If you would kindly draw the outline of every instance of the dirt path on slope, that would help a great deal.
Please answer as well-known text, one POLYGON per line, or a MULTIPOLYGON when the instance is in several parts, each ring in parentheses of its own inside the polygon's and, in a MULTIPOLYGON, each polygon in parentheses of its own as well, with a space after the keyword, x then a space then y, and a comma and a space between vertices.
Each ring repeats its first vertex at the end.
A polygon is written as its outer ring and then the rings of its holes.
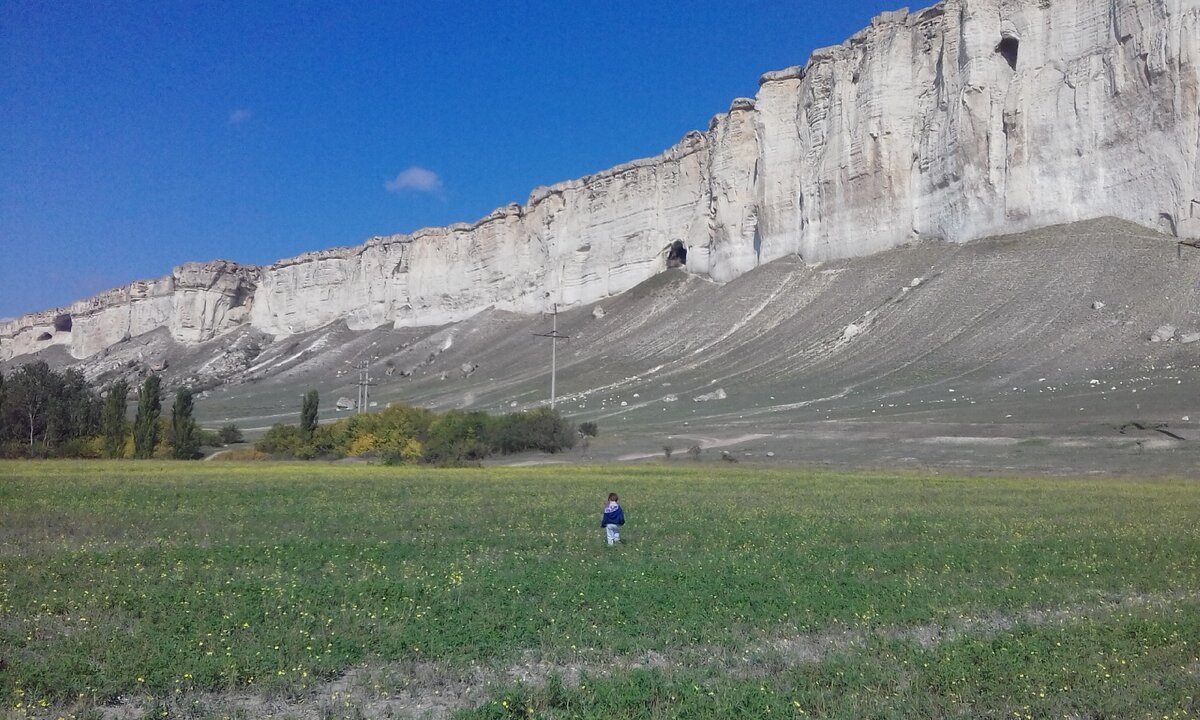
MULTIPOLYGON (((702 449, 709 449, 726 447, 772 436, 768 434, 747 434, 731 438, 724 439, 711 437, 688 435, 671 435, 670 439, 687 440, 694 441, 702 449)), ((660 452, 627 454, 618 457, 616 461, 631 461, 658 457, 664 453, 660 452)))

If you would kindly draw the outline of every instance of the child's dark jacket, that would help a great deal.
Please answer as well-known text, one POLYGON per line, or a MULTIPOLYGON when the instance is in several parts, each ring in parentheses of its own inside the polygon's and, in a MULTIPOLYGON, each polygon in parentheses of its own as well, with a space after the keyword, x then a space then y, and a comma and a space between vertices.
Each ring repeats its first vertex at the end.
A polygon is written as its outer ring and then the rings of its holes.
POLYGON ((625 520, 623 511, 619 505, 615 505, 612 509, 605 509, 601 523, 601 528, 610 524, 623 525, 625 520))

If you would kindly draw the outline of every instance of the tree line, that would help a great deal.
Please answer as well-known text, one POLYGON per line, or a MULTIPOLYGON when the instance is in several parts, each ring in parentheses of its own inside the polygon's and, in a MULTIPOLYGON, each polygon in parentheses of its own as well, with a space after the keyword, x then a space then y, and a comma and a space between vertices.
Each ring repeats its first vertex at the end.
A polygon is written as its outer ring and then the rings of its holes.
POLYGON ((256 444, 256 451, 267 456, 296 459, 339 458, 348 456, 374 458, 388 464, 425 464, 453 465, 478 462, 492 455, 514 453, 533 450, 554 453, 573 448, 580 439, 598 434, 596 423, 584 423, 578 427, 555 411, 545 408, 496 416, 480 411, 450 411, 441 413, 396 402, 378 412, 358 414, 324 425, 318 425, 319 396, 315 389, 306 393, 302 402, 299 425, 276 424, 256 444))
POLYGON ((139 388, 137 409, 133 422, 129 423, 127 406, 131 389, 126 379, 119 379, 100 392, 77 370, 54 371, 43 361, 26 364, 6 376, 0 372, 0 457, 83 457, 134 458, 171 457, 179 459, 194 459, 200 456, 200 447, 215 439, 200 429, 193 417, 194 398, 190 388, 176 390, 170 417, 162 417, 161 377, 154 375, 147 377, 139 388))
MULTIPOLYGON (((99 391, 76 369, 56 371, 40 360, 0 376, 0 457, 155 458, 198 459, 201 448, 243 441, 237 426, 229 423, 217 433, 201 430, 194 418, 194 395, 187 387, 176 389, 169 416, 163 416, 163 391, 161 377, 150 374, 136 390, 137 408, 131 423, 127 408, 134 389, 122 378, 99 391)), ((398 403, 377 412, 358 414, 324 425, 318 424, 319 394, 310 389, 302 400, 299 425, 276 424, 254 445, 257 456, 299 459, 358 457, 377 458, 388 464, 413 463, 446 464, 476 463, 494 454, 509 454, 533 450, 554 453, 572 448, 599 432, 594 422, 577 426, 547 407, 495 416, 479 411, 451 411, 442 413, 398 403)))

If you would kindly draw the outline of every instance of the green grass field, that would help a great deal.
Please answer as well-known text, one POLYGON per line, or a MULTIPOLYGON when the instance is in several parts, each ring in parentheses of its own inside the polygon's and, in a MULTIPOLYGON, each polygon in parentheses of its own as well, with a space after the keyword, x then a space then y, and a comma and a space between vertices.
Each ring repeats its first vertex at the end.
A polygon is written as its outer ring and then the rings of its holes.
POLYGON ((444 470, 323 464, 0 463, 0 695, 6 717, 500 717, 1193 718, 1200 713, 1200 483, 1190 480, 1012 479, 715 467, 683 461, 670 466, 545 467, 444 470), (608 491, 619 492, 629 520, 620 546, 605 548, 598 514, 608 491))

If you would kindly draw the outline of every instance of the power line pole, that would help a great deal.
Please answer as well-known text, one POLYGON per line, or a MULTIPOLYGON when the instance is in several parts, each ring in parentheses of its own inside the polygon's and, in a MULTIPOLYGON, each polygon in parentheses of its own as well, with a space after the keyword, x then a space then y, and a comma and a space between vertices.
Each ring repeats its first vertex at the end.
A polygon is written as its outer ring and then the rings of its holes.
POLYGON ((356 414, 364 412, 369 402, 369 389, 374 383, 371 382, 369 372, 369 360, 364 360, 357 365, 358 373, 358 384, 357 409, 356 414))
POLYGON ((535 333, 533 336, 551 338, 551 375, 550 408, 554 410, 556 402, 556 354, 557 342, 560 340, 569 340, 570 336, 562 335, 557 332, 557 303, 553 304, 552 321, 552 329, 550 333, 544 334, 535 333))

